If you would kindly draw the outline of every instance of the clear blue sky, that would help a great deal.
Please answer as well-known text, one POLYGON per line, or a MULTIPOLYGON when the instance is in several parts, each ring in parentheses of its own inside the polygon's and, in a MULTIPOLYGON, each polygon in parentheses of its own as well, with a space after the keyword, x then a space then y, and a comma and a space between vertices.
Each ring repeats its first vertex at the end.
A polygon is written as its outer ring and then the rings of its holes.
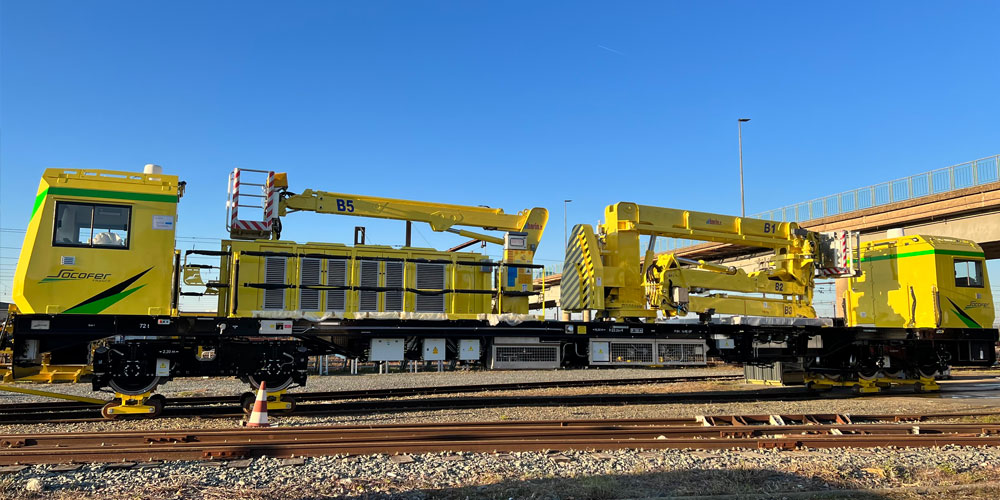
MULTIPOLYGON (((189 182, 181 207, 178 236, 223 237, 224 181, 232 166, 288 171, 292 187, 501 207, 510 211, 537 205, 551 209, 550 225, 539 258, 562 260, 562 199, 570 199, 569 223, 596 223, 606 204, 621 200, 739 214, 736 117, 753 118, 743 131, 748 214, 997 153, 1000 149, 998 2, 581 2, 54 2, 4 0, 0 12, 0 228, 24 228, 42 169, 49 166, 135 170, 152 161, 189 182)), ((297 214, 285 220, 288 239, 348 241, 355 224, 366 224, 375 243, 402 243, 402 224, 297 214)), ((22 235, 0 231, 0 289, 6 288, 22 235)), ((441 247, 462 240, 421 229, 415 240, 441 247)))

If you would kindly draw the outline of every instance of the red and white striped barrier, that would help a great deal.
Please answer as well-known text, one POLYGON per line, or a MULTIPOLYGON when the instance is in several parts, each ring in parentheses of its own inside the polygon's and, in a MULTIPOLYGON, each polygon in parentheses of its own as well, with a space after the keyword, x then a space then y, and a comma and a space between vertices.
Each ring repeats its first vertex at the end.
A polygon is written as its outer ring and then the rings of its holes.
POLYGON ((230 231, 242 230, 247 231, 266 232, 271 230, 272 222, 276 215, 275 210, 278 205, 278 191, 275 187, 274 182, 275 175, 273 171, 266 172, 267 176, 262 192, 264 200, 260 207, 263 211, 263 221, 239 219, 241 170, 237 168, 233 170, 232 179, 230 207, 230 231))
POLYGON ((278 193, 274 186, 275 174, 273 171, 268 171, 267 180, 265 187, 265 195, 266 197, 264 205, 264 220, 268 228, 270 228, 272 221, 275 217, 275 209, 278 203, 278 193))

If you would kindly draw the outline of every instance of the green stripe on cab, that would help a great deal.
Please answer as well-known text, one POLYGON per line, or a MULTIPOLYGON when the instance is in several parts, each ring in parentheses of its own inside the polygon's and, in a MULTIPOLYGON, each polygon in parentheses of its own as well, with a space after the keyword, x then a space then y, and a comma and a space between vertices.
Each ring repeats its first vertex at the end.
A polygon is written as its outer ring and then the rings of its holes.
POLYGON ((927 250, 904 253, 899 253, 887 255, 882 255, 867 257, 861 259, 862 262, 866 262, 884 260, 935 254, 972 257, 985 258, 984 252, 950 250, 933 250, 927 250))
POLYGON ((141 193, 76 188, 58 187, 49 187, 48 193, 54 195, 78 196, 85 197, 114 199, 138 201, 145 201, 171 203, 178 203, 178 198, 176 194, 163 194, 141 193))

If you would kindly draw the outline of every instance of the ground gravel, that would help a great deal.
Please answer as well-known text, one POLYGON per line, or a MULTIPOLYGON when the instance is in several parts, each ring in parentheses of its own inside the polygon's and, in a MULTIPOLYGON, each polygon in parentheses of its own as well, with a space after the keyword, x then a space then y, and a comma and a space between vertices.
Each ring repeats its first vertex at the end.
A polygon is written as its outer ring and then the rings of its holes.
MULTIPOLYGON (((137 464, 118 469, 103 465, 84 465, 75 470, 61 470, 56 466, 35 466, 0 474, 0 499, 27 498, 151 498, 231 499, 236 498, 359 498, 442 499, 497 498, 607 499, 680 495, 763 495, 780 497, 797 492, 837 492, 847 489, 900 488, 917 496, 876 493, 869 498, 919 498, 950 486, 974 488, 971 498, 1000 491, 1000 449, 944 447, 915 449, 761 451, 755 450, 640 450, 500 453, 443 453, 406 456, 331 456, 286 461, 270 458, 231 462, 180 462, 137 464)), ((709 415, 794 413, 932 413, 1000 409, 1000 399, 966 392, 949 395, 914 395, 892 398, 821 399, 806 401, 769 401, 717 404, 703 403, 573 407, 546 406, 367 414, 335 417, 270 416, 274 426, 302 426, 306 425, 678 417, 709 415)), ((635 369, 560 371, 407 373, 375 375, 312 377, 308 390, 315 391, 577 379, 629 378, 737 373, 731 367, 693 370, 653 370, 635 369)), ((31 432, 75 432, 123 429, 219 428, 240 426, 237 418, 165 418, 150 420, 0 426, 0 434, 31 432)), ((760 388, 732 382, 689 383, 497 392, 485 393, 539 397, 547 395, 684 392, 760 388)), ((236 380, 180 379, 164 386, 162 392, 169 397, 238 393, 246 388, 236 380)), ((72 392, 87 388, 83 385, 61 385, 56 388, 72 392)))
POLYGON ((56 472, 53 466, 35 466, 0 477, 0 498, 262 498, 317 498, 340 497, 375 498, 617 498, 665 495, 699 495, 792 492, 901 486, 984 483, 999 478, 1000 449, 944 447, 920 449, 898 449, 763 451, 644 450, 495 453, 441 453, 406 456, 328 457, 303 459, 295 465, 273 458, 225 463, 172 462, 157 464, 141 464, 120 470, 101 465, 87 465, 73 471, 56 472))
MULTIPOLYGON (((701 415, 791 414, 814 413, 868 414, 901 413, 928 413, 1000 410, 1000 390, 992 397, 966 397, 966 393, 918 395, 900 388, 906 396, 889 399, 879 396, 845 399, 819 399, 803 401, 786 401, 768 400, 732 403, 668 403, 625 405, 561 406, 556 405, 424 411, 393 412, 375 411, 363 414, 313 417, 271 414, 270 421, 275 426, 332 425, 358 425, 396 423, 539 420, 611 419, 678 417, 701 415)), ((663 375, 680 376, 735 373, 731 367, 693 370, 647 370, 633 369, 609 370, 495 372, 396 373, 376 375, 312 377, 309 390, 379 389, 397 387, 416 387, 516 381, 565 380, 557 377, 585 380, 601 377, 636 378, 663 375)), ((717 381, 512 391, 501 391, 420 397, 448 398, 455 397, 513 396, 543 400, 548 396, 576 394, 657 394, 673 392, 686 392, 748 390, 784 391, 788 388, 765 388, 736 381, 717 381)), ((81 432, 124 430, 151 430, 233 428, 242 425, 242 418, 164 418, 152 419, 20 425, 0 424, 0 433, 81 432)), ((180 379, 163 387, 191 385, 197 384, 210 394, 220 394, 233 381, 218 379, 180 379)), ((54 386, 65 389, 73 386, 54 386)))

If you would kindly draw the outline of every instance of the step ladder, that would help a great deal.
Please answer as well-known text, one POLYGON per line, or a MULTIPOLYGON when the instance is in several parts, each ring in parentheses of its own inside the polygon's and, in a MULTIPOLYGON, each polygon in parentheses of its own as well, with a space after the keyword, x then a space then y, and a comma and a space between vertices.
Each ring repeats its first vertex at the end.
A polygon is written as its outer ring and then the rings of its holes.
POLYGON ((272 226, 277 219, 278 191, 275 186, 275 173, 271 171, 235 168, 230 174, 227 190, 227 212, 226 227, 232 239, 268 239, 272 232, 272 226), (240 213, 247 215, 254 215, 260 218, 240 219, 240 213))

